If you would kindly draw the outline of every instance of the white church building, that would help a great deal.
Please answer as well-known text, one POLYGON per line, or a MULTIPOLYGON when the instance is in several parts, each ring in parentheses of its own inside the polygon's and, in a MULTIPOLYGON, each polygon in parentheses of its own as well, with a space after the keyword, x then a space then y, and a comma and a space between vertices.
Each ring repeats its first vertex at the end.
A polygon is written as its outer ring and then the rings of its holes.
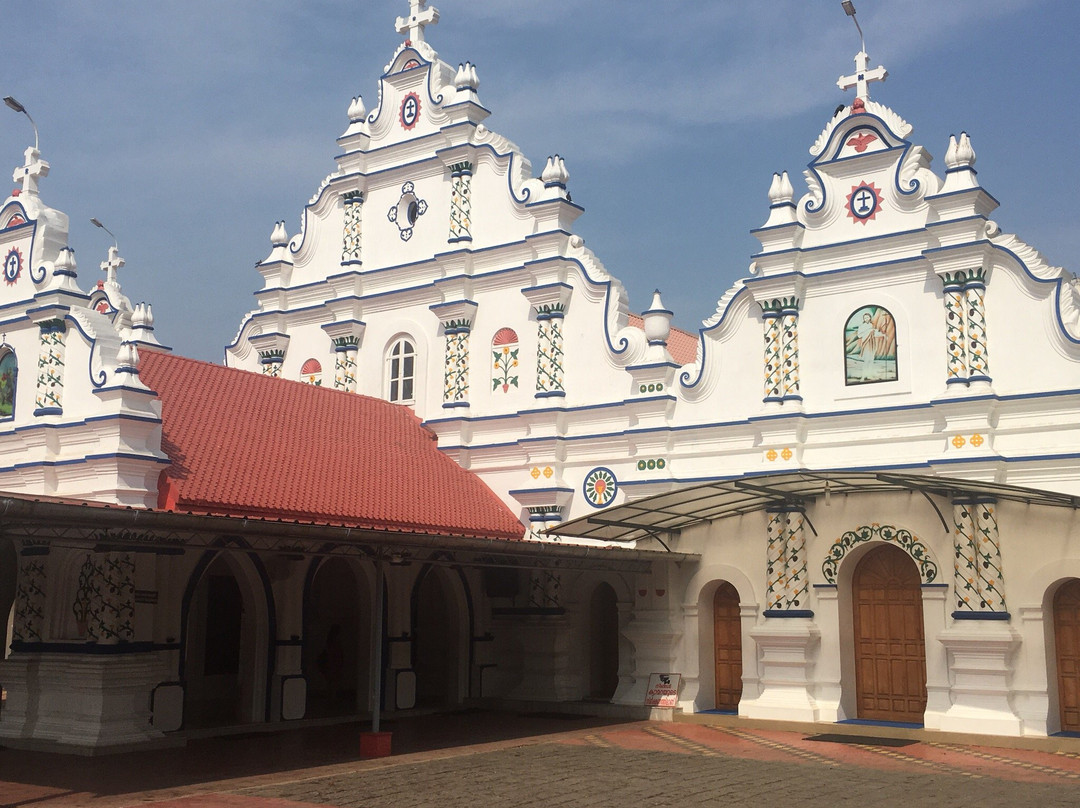
MULTIPOLYGON (((680 709, 810 722, 866 721, 1008 736, 1080 733, 1080 284, 990 218, 999 202, 979 183, 972 137, 951 136, 938 168, 904 117, 870 98, 887 73, 860 51, 837 93, 845 103, 808 137, 810 159, 801 180, 776 173, 764 198, 750 275, 725 291, 696 335, 675 329, 658 291, 647 312, 630 312, 627 291, 577 235, 567 162, 553 154, 538 172, 512 141, 488 129, 475 66, 443 62, 427 40, 440 13, 414 0, 396 26, 404 39, 380 77, 375 105, 353 98, 335 167, 303 208, 299 233, 275 223, 255 305, 225 350, 226 366, 263 376, 261 390, 410 411, 465 474, 452 482, 482 503, 483 514, 409 513, 409 538, 365 536, 373 551, 360 560, 338 533, 360 514, 328 511, 293 490, 267 493, 260 516, 320 517, 297 535, 251 538, 226 561, 195 555, 238 527, 167 523, 181 512, 228 520, 252 510, 212 479, 197 496, 169 428, 169 367, 188 368, 155 343, 151 309, 124 299, 116 278, 122 259, 110 253, 107 280, 88 294, 78 288, 63 215, 39 203, 38 182, 49 170, 33 148, 16 174, 22 188, 0 208, 6 339, 0 375, 0 487, 18 498, 46 497, 56 509, 73 499, 144 511, 147 530, 173 529, 172 551, 162 532, 151 537, 159 585, 134 584, 135 603, 175 603, 147 618, 143 668, 119 667, 120 654, 94 655, 101 680, 126 681, 125 697, 158 722, 155 737, 182 730, 192 690, 181 665, 189 607, 207 563, 227 567, 266 614, 236 660, 214 645, 247 721, 298 719, 336 694, 324 669, 304 621, 319 566, 346 556, 320 609, 334 611, 348 591, 359 603, 344 624, 353 708, 369 709, 367 659, 378 558, 389 557, 384 703, 403 712, 426 700, 449 708, 471 699, 642 704, 651 673, 681 674, 680 709), (442 547, 416 539, 435 522, 442 547), (15 386, 14 366, 36 369, 15 386), (432 658, 458 660, 434 671, 432 658)), ((65 650, 43 635, 40 647, 15 642, 0 670, 9 705, 0 714, 0 738, 58 739, 31 726, 29 667, 65 650)), ((29 583, 64 575, 39 561, 60 556, 23 523, 11 533, 4 512, 0 540, 10 541, 11 633, 24 632, 29 583)), ((365 515, 365 530, 394 528, 394 517, 365 515)), ((87 505, 70 519, 90 524, 103 509, 87 505)), ((98 540, 106 559, 138 542, 132 535, 114 549, 98 540)), ((258 450, 275 460, 272 431, 258 450)), ((135 738, 117 731, 102 746, 135 738)))

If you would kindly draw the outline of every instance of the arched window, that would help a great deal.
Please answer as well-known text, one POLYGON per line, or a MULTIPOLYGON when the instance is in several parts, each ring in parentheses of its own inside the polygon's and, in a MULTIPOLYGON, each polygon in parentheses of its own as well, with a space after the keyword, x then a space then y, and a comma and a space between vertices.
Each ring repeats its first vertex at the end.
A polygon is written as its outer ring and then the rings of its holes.
POLYGON ((858 308, 847 320, 844 330, 845 360, 845 384, 856 385, 898 380, 897 359, 897 340, 895 320, 888 310, 880 306, 871 305, 858 308))
POLYGON ((0 357, 0 420, 13 418, 17 377, 17 361, 14 352, 6 348, 0 357))
POLYGON ((519 353, 518 336, 513 329, 504 327, 495 334, 492 344, 492 391, 507 393, 511 386, 518 387, 518 357, 519 353))
POLYGON ((393 342, 386 356, 386 378, 387 382, 386 397, 390 402, 411 403, 415 400, 415 374, 416 352, 413 342, 407 338, 399 338, 393 342))
POLYGON ((315 386, 322 386, 322 370, 321 363, 313 358, 309 358, 303 365, 301 369, 300 381, 315 386))

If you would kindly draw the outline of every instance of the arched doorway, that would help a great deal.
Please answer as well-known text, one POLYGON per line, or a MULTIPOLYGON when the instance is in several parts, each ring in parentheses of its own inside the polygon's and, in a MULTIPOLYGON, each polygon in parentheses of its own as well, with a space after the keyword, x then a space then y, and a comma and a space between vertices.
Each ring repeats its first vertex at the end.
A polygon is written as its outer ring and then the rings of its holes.
POLYGON ((333 558, 323 562, 318 566, 307 592, 304 607, 303 671, 307 682, 307 717, 320 717, 352 714, 367 709, 367 694, 370 627, 369 599, 362 595, 355 572, 347 559, 333 558))
POLYGON ((601 583, 594 589, 590 603, 589 658, 589 698, 609 702, 614 695, 619 683, 619 618, 616 592, 608 583, 601 583))
POLYGON ((1061 732, 1080 732, 1080 579, 1072 579, 1060 587, 1054 595, 1053 612, 1058 691, 1061 719, 1061 732))
POLYGON ((462 622, 460 612, 443 569, 431 567, 424 571, 415 593, 413 667, 416 678, 416 708, 440 708, 457 705, 461 699, 462 622))
POLYGON ((715 687, 715 710, 737 712, 742 693, 742 631, 738 591, 731 583, 724 582, 716 590, 713 600, 715 687))
POLYGON ((926 664, 920 577, 916 564, 903 550, 890 545, 884 545, 870 551, 859 562, 853 575, 852 589, 857 705, 858 718, 922 724, 926 705, 926 664))
POLYGON ((186 625, 184 656, 184 724, 186 728, 219 726, 262 721, 265 717, 266 672, 269 633, 268 614, 264 596, 260 605, 256 590, 236 559, 226 552, 218 554, 199 576, 190 596, 186 625))

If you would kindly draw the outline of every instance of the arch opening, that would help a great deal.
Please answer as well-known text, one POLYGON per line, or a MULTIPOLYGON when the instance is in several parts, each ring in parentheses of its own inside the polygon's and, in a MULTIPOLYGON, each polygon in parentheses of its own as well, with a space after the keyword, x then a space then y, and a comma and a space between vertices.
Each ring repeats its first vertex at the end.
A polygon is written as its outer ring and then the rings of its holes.
POLYGON ((589 699, 608 702, 614 695, 619 685, 619 614, 616 592, 610 584, 602 582, 594 588, 590 601, 589 654, 589 699))
POLYGON ((269 630, 267 605, 250 571, 245 570, 231 553, 220 553, 203 571, 194 587, 188 610, 184 649, 185 675, 184 725, 188 728, 202 728, 259 722, 265 718, 266 672, 269 630))
POLYGON ((439 709, 456 706, 461 702, 463 681, 462 662, 464 658, 465 627, 462 612, 445 570, 438 568, 429 568, 422 576, 415 592, 413 667, 416 679, 416 708, 439 709))
POLYGON ((322 717, 348 715, 367 709, 370 645, 370 597, 348 560, 333 557, 322 563, 316 571, 305 597, 302 667, 308 686, 307 717, 322 717))

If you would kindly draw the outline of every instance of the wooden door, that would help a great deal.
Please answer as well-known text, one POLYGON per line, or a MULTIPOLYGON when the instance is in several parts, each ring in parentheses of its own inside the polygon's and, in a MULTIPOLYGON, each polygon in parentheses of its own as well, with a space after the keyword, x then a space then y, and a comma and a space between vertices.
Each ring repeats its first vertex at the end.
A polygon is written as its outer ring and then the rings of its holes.
POLYGON ((906 553, 894 546, 883 546, 872 551, 861 560, 854 574, 853 589, 857 708, 859 718, 922 724, 926 705, 926 666, 920 579, 916 565, 906 553))
POLYGON ((731 583, 723 583, 716 591, 713 602, 715 678, 715 710, 737 711, 742 692, 742 644, 739 594, 731 583))
POLYGON ((1080 732, 1080 580, 1074 579, 1059 588, 1054 598, 1054 620, 1058 686, 1062 731, 1080 732))

